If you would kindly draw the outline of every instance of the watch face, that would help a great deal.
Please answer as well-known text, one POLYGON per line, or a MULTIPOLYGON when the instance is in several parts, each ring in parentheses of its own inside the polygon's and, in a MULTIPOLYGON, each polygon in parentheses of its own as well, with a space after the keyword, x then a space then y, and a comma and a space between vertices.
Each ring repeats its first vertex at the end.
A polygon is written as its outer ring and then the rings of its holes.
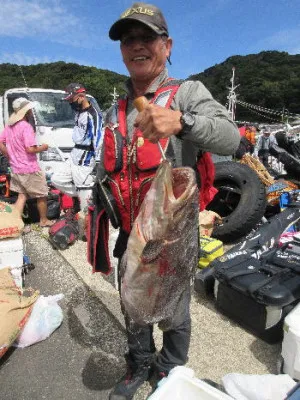
POLYGON ((194 116, 192 114, 188 113, 187 113, 183 115, 185 116, 184 117, 185 123, 186 125, 192 127, 194 124, 194 116))
POLYGON ((190 113, 186 113, 182 115, 181 120, 182 124, 184 129, 191 129, 193 126, 195 122, 194 116, 190 113))

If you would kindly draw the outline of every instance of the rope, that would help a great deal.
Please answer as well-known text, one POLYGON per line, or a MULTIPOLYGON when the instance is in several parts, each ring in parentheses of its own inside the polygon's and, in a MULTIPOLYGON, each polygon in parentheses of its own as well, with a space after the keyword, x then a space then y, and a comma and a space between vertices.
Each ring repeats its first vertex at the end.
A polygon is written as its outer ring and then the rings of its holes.
MULTIPOLYGON (((246 153, 239 162, 247 165, 256 172, 263 184, 267 187, 277 182, 269 173, 263 164, 257 159, 248 153, 246 153)), ((298 189, 298 186, 292 182, 280 179, 282 180, 279 180, 287 185, 283 189, 279 189, 273 192, 267 193, 267 200, 269 204, 277 204, 279 201, 280 195, 284 192, 293 190, 298 189)))
POLYGON ((276 182, 275 181, 274 179, 269 173, 265 167, 259 160, 248 153, 245 153, 241 160, 240 161, 241 164, 245 164, 255 171, 264 185, 268 186, 276 182))
POLYGON ((251 112, 260 116, 270 121, 273 121, 277 123, 281 123, 283 121, 276 119, 275 119, 266 115, 259 113, 259 112, 249 108, 245 107, 246 108, 251 112))
POLYGON ((299 114, 295 114, 291 113, 287 110, 275 110, 269 109, 264 107, 251 104, 240 100, 236 100, 236 103, 241 105, 249 109, 257 110, 264 113, 268 114, 281 116, 284 117, 292 117, 299 118, 300 116, 299 114))

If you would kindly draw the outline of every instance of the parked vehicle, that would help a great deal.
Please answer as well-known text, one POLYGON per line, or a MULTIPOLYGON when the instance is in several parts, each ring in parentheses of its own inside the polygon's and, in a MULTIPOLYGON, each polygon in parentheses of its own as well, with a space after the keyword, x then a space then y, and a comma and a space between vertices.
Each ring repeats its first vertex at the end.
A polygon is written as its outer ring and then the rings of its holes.
MULTIPOLYGON (((10 114, 13 112, 12 103, 17 97, 24 97, 35 103, 33 124, 35 129, 38 143, 48 143, 50 148, 46 151, 38 154, 39 163, 46 176, 51 177, 54 171, 63 161, 67 159, 74 144, 72 138, 72 134, 74 123, 74 112, 66 101, 61 100, 66 92, 60 90, 36 88, 16 88, 5 91, 0 98, 0 130, 2 130, 7 122, 10 114)), ((86 95, 98 111, 99 107, 96 100, 91 95, 86 95)))

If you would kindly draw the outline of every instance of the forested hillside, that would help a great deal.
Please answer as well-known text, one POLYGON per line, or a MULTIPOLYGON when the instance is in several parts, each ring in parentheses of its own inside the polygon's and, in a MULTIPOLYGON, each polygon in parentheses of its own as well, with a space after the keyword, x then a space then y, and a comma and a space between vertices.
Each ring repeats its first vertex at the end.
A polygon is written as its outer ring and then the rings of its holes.
POLYGON ((100 106, 104 110, 112 103, 112 97, 110 94, 115 86, 119 94, 124 93, 124 83, 128 77, 113 72, 92 67, 82 66, 74 63, 56 62, 26 66, 22 66, 21 69, 16 64, 0 64, 0 94, 10 88, 21 87, 25 86, 23 75, 27 83, 28 87, 34 87, 58 89, 63 90, 70 82, 80 82, 87 88, 88 92, 96 98, 100 106))
MULTIPOLYGON (((240 84, 236 90, 237 99, 244 102, 274 110, 287 110, 291 113, 300 114, 300 55, 290 55, 286 52, 267 51, 257 54, 252 54, 245 56, 232 56, 220 64, 213 66, 198 74, 190 76, 189 79, 202 81, 212 93, 214 97, 224 105, 227 104, 228 88, 231 84, 232 68, 235 67, 235 84, 240 84)), ((29 87, 38 87, 58 89, 64 89, 68 83, 77 81, 85 85, 88 90, 98 101, 103 111, 111 104, 112 98, 111 94, 115 86, 119 94, 123 94, 123 85, 128 77, 113 72, 92 67, 83 66, 73 63, 58 62, 54 63, 22 66, 23 73, 29 87)), ((0 64, 0 93, 9 88, 25 86, 21 70, 16 64, 0 64)), ((250 110, 237 104, 236 120, 241 120, 269 122, 258 110, 250 110)), ((280 120, 280 116, 269 114, 270 122, 275 119, 280 120)))
MULTIPOLYGON (((191 76, 190 79, 197 80, 201 80, 209 89, 215 98, 219 100, 223 105, 227 103, 228 87, 231 86, 230 79, 232 75, 232 68, 235 67, 235 84, 240 84, 236 90, 237 99, 252 104, 271 109, 283 110, 283 108, 287 109, 290 113, 295 113, 300 114, 300 54, 294 55, 290 55, 286 52, 266 51, 258 54, 252 54, 245 56, 233 56, 229 58, 222 63, 206 69, 204 72, 191 76)), ((266 122, 262 116, 259 109, 255 113, 237 104, 236 120, 255 120, 266 122)), ((269 117, 276 119, 276 115, 269 114, 269 117)))

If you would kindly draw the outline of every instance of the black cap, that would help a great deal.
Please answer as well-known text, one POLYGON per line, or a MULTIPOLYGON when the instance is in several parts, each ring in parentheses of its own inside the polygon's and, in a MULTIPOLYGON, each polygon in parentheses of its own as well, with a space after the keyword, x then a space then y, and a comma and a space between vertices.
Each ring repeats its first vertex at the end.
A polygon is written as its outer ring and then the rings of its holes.
POLYGON ((67 96, 62 99, 65 100, 69 100, 74 96, 77 94, 86 92, 86 90, 82 84, 78 83, 71 83, 65 88, 65 92, 67 93, 67 96))
POLYGON ((164 35, 169 36, 167 24, 165 19, 160 9, 153 5, 139 2, 133 4, 130 8, 123 12, 119 19, 112 25, 109 31, 109 35, 110 39, 115 40, 120 40, 122 35, 130 26, 130 22, 137 21, 145 25, 151 29, 159 35, 164 35))

